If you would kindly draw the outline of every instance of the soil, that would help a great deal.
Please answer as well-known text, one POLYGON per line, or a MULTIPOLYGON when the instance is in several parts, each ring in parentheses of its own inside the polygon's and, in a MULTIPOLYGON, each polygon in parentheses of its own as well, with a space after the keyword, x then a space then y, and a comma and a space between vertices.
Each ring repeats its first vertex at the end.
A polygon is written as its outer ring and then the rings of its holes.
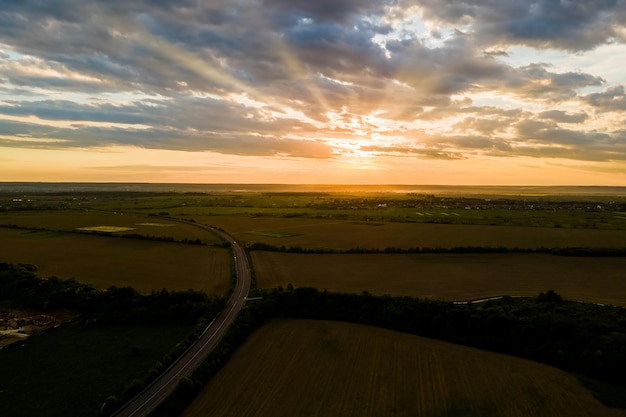
POLYGON ((65 310, 44 311, 22 310, 10 309, 12 310, 0 310, 0 349, 34 335, 40 334, 50 329, 72 320, 80 315, 75 311, 65 310))

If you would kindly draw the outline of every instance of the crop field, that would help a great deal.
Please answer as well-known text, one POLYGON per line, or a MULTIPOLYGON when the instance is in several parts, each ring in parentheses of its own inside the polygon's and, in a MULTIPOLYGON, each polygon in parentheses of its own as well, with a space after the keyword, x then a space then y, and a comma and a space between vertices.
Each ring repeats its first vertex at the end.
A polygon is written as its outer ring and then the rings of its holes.
POLYGON ((22 346, 15 346, 2 350, 0 357, 0 402, 3 416, 12 417, 42 416, 51 417, 73 417, 96 416, 101 405, 109 395, 120 395, 126 385, 136 378, 143 378, 151 367, 173 349, 174 345, 184 339, 193 328, 193 324, 163 324, 155 323, 151 325, 85 326, 83 322, 74 322, 48 331, 40 336, 31 338, 22 346))
MULTIPOLYGON (((608 194, 578 195, 578 190, 499 188, 410 191, 353 192, 331 187, 320 192, 299 187, 234 188, 216 187, 215 191, 148 192, 128 192, 123 185, 110 185, 110 191, 64 192, 35 195, 0 193, 0 262, 37 264, 39 276, 72 277, 100 288, 131 285, 143 293, 164 288, 171 290, 197 289, 219 296, 227 293, 231 276, 230 251, 218 246, 222 240, 201 226, 218 226, 244 245, 263 243, 271 246, 342 252, 352 249, 490 247, 530 249, 545 248, 626 248, 626 197, 622 187, 608 194), (159 238, 208 244, 198 245, 159 241, 159 238)), ((601 404, 571 375, 537 363, 381 329, 334 322, 285 320, 272 322, 256 332, 208 385, 184 416, 323 416, 346 415, 371 416, 626 416, 625 409, 610 409, 601 404)), ((626 306, 626 257, 569 257, 532 253, 417 253, 323 254, 252 251, 251 256, 258 287, 307 286, 339 292, 403 295, 455 301, 469 301, 505 295, 533 296, 551 289, 566 299, 626 306)), ((97 338, 69 325, 36 338, 54 344, 49 350, 81 350, 98 343, 97 338)), ((138 353, 149 355, 151 330, 140 326, 137 332, 148 332, 137 341, 126 335, 111 335, 122 358, 111 354, 111 367, 122 367, 138 353)), ((31 351, 32 358, 19 358, 57 376, 59 388, 65 390, 73 383, 50 366, 56 359, 31 351)), ((12 392, 0 386, 0 404, 12 392)), ((81 395, 80 387, 70 389, 76 397, 81 395)), ((49 384, 42 375, 35 385, 49 384)))
POLYGON ((49 210, 42 211, 18 211, 0 212, 0 225, 13 225, 21 227, 46 229, 47 230, 70 231, 78 230, 125 234, 135 234, 159 237, 171 237, 176 240, 194 240, 199 239, 206 244, 215 244, 221 242, 219 238, 213 234, 187 223, 135 214, 78 210, 49 210))
POLYGON ((455 301, 472 300, 504 295, 519 296, 533 296, 551 289, 567 299, 590 302, 626 306, 626 257, 570 257, 539 254, 514 253, 510 254, 299 254, 257 251, 251 252, 256 273, 257 285, 262 288, 285 287, 290 283, 297 287, 313 287, 330 291, 359 293, 366 291, 378 295, 403 295, 455 301))
POLYGON ((269 323, 254 334, 213 379, 185 412, 182 417, 221 416, 289 417, 294 416, 356 416, 367 417, 464 416, 551 417, 558 416, 581 417, 611 417, 626 416, 626 411, 608 408, 599 402, 573 376, 551 367, 526 360, 383 329, 352 324, 320 321, 282 320, 269 323))
POLYGON ((626 230, 610 230, 503 226, 417 223, 380 222, 370 222, 326 219, 235 216, 202 216, 193 218, 199 223, 219 226, 231 234, 242 243, 251 243, 260 242, 276 246, 296 246, 321 249, 378 248, 395 247, 404 249, 417 247, 428 248, 448 248, 460 246, 481 246, 517 248, 558 247, 620 248, 626 246, 626 230))
POLYGON ((96 226, 76 228, 76 230, 81 231, 89 231, 107 233, 114 233, 127 231, 134 230, 134 228, 121 227, 117 226, 108 226, 105 225, 101 226, 96 226))
MULTIPOLYGON (((555 211, 542 211, 524 210, 514 211, 493 209, 481 210, 472 210, 441 208, 390 208, 380 209, 372 208, 318 209, 307 207, 261 207, 217 206, 213 207, 193 206, 185 206, 167 210, 170 215, 195 217, 202 216, 226 216, 231 215, 257 217, 310 218, 332 220, 346 220, 380 222, 425 223, 460 224, 475 224, 501 226, 518 226, 572 228, 615 229, 626 230, 626 218, 618 212, 588 212, 571 210, 555 211)), ((158 210, 145 210, 144 213, 158 213, 158 210)))
POLYGON ((123 238, 48 231, 33 231, 5 228, 0 228, 1 261, 6 262, 35 264, 38 268, 38 274, 44 277, 75 278, 79 281, 91 283, 97 288, 107 288, 111 286, 132 286, 140 292, 144 293, 165 288, 169 290, 184 290, 188 289, 203 290, 209 294, 222 295, 228 290, 230 277, 230 255, 228 249, 195 245, 123 238))
POLYGON ((431 188, 431 192, 420 194, 413 192, 400 193, 384 187, 379 191, 349 190, 338 187, 329 188, 322 192, 308 192, 302 187, 295 187, 296 191, 284 192, 285 186, 276 186, 274 192, 255 192, 251 190, 232 190, 228 192, 166 193, 93 192, 87 193, 46 194, 26 196, 0 195, 0 209, 37 209, 52 208, 79 211, 90 210, 185 217, 210 216, 301 217, 314 219, 389 222, 464 224, 600 229, 607 230, 626 230, 626 216, 623 215, 626 199, 621 190, 561 189, 523 190, 519 188, 493 188, 480 190, 472 187, 453 189, 431 188))
MULTIPOLYGON (((502 210, 486 210, 440 209, 393 208, 381 209, 323 209, 301 208, 280 208, 262 207, 258 208, 238 207, 179 207, 168 211, 171 215, 196 217, 209 215, 218 216, 232 215, 258 217, 282 217, 287 218, 302 217, 332 220, 332 219, 345 220, 381 222, 390 221, 406 223, 475 224, 501 226, 518 226, 572 228, 587 228, 611 230, 615 229, 626 230, 626 217, 616 212, 583 213, 578 211, 563 211, 559 212, 541 211, 514 212, 502 210)), ((145 213, 155 213, 158 211, 152 210, 145 213)))

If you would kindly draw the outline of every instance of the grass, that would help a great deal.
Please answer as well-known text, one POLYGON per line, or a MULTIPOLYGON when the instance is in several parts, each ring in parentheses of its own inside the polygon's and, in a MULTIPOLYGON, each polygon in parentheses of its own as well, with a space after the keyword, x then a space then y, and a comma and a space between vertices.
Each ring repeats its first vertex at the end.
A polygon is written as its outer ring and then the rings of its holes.
POLYGON ((626 306, 626 284, 623 271, 626 271, 626 258, 580 258, 535 254, 302 254, 255 251, 251 253, 256 275, 257 285, 262 288, 285 287, 290 283, 295 286, 305 286, 337 292, 344 292, 401 295, 449 300, 471 300, 503 295, 518 295, 529 296, 552 289, 567 299, 626 306))
POLYGON ((160 237, 171 237, 177 240, 187 239, 192 240, 200 239, 203 243, 212 244, 222 243, 220 239, 215 235, 186 222, 174 222, 170 219, 162 221, 158 218, 141 215, 115 212, 107 212, 79 210, 38 210, 32 211, 0 212, 0 225, 16 225, 22 227, 37 228, 58 231, 73 231, 77 229, 99 227, 106 225, 117 228, 125 228, 129 230, 102 230, 108 232, 127 233, 160 237))
POLYGON ((96 416, 101 405, 111 394, 120 397, 125 386, 135 379, 144 377, 155 362, 159 361, 192 330, 193 324, 183 325, 138 325, 85 327, 81 322, 74 322, 49 331, 43 335, 32 338, 0 351, 0 400, 3 415, 14 417, 39 416, 54 417, 75 417, 96 416))
MULTIPOLYGON (((467 207, 456 207, 453 200, 461 198, 460 194, 448 195, 432 207, 425 196, 384 192, 364 193, 336 192, 324 193, 264 193, 252 192, 230 193, 214 193, 202 195, 171 194, 167 195, 103 195, 99 198, 70 203, 64 202, 65 206, 141 214, 157 214, 166 213, 171 216, 184 217, 225 216, 276 217, 296 217, 363 221, 426 222, 460 224, 606 229, 617 229, 626 230, 626 221, 616 212, 610 210, 597 210, 597 205, 623 200, 623 196, 613 195, 564 195, 540 193, 496 194, 505 190, 492 190, 483 196, 487 202, 504 198, 522 200, 515 211, 496 207, 473 207, 469 201, 467 207), (576 201, 580 203, 578 208, 541 209, 537 210, 530 207, 535 203, 576 201)), ((470 192, 466 197, 481 197, 470 192)))
POLYGON ((183 417, 207 416, 327 416, 354 415, 363 417, 465 416, 551 417, 626 416, 626 411, 609 408, 603 405, 573 376, 551 367, 521 359, 373 327, 335 322, 292 320, 273 321, 255 333, 213 379, 184 413, 183 417))
POLYGON ((75 230, 84 231, 89 231, 109 233, 125 232, 126 231, 134 230, 134 228, 123 227, 115 226, 111 226, 101 225, 103 226, 99 226, 85 227, 78 228, 75 230))
MULTIPOLYGON (((360 207, 332 206, 335 200, 354 199, 355 195, 321 194, 228 193, 217 195, 102 195, 66 202, 73 210, 0 212, 0 224, 47 229, 35 232, 0 228, 1 261, 36 263, 41 276, 75 277, 100 287, 132 285, 142 292, 163 288, 174 289, 194 288, 214 294, 225 294, 231 273, 227 249, 66 233, 76 229, 109 225, 120 229, 108 231, 219 243, 219 238, 186 222, 146 214, 165 214, 223 228, 241 242, 314 248, 348 248, 495 246, 527 248, 546 247, 623 247, 626 240, 626 213, 565 210, 553 211, 402 207, 377 208, 378 199, 391 197, 374 193, 360 207)), ((279 415, 510 416, 625 416, 624 412, 603 407, 570 375, 530 362, 379 329, 329 322, 283 321, 273 323, 257 332, 190 408, 185 416, 204 415, 279 415)), ((501 294, 532 295, 551 288, 566 298, 626 306, 626 284, 618 274, 626 269, 626 258, 565 258, 532 254, 315 255, 253 252, 257 283, 262 287, 292 284, 336 291, 419 296, 454 300, 483 298, 501 294)), ((93 334, 72 325, 28 341, 24 347, 3 351, 0 357, 0 375, 17 375, 18 385, 0 385, 0 405, 25 406, 26 415, 51 415, 47 409, 61 410, 59 415, 86 415, 74 410, 91 396, 90 403, 99 406, 105 397, 121 389, 120 373, 132 380, 135 366, 149 367, 152 345, 172 346, 177 329, 133 327, 102 329, 93 334), (37 390, 51 390, 60 403, 32 401, 37 390), (87 383, 74 383, 72 373, 95 380, 87 383), (118 377, 102 382, 99 377, 117 372, 118 377), (93 354, 86 367, 76 364, 93 354), (56 361, 62 355, 70 361, 56 361)), ((45 204, 64 206, 66 197, 53 197, 45 204)), ((531 191, 524 197, 541 199, 531 191)))
POLYGON ((38 266, 38 274, 44 277, 75 278, 82 282, 92 283, 96 288, 107 288, 112 285, 119 286, 132 286, 143 293, 164 288, 171 290, 184 290, 188 289, 203 290, 209 294, 222 295, 228 291, 230 276, 230 256, 228 250, 221 248, 144 240, 43 231, 37 232, 14 229, 0 228, 1 261, 5 262, 34 264, 38 266))
POLYGON ((480 225, 380 222, 357 222, 349 220, 301 218, 227 216, 194 217, 198 223, 216 225, 226 230, 242 243, 262 242, 273 245, 298 246, 308 248, 330 248, 347 249, 357 247, 382 249, 386 247, 411 248, 415 247, 444 248, 459 246, 496 246, 525 248, 552 247, 624 247, 626 240, 626 230, 610 230, 588 229, 521 227, 512 226, 504 227, 480 225), (280 240, 268 234, 281 235, 280 240), (267 233, 263 235, 254 232, 260 230, 267 233))
POLYGON ((623 218, 610 211, 589 212, 574 210, 564 210, 556 211, 487 209, 483 210, 447 209, 389 207, 384 209, 368 208, 345 208, 329 209, 305 207, 255 207, 235 206, 187 207, 169 210, 170 214, 180 216, 184 215, 196 218, 207 216, 231 216, 261 218, 271 217, 286 218, 299 218, 329 220, 349 220, 361 222, 439 223, 443 224, 529 227, 594 229, 609 230, 626 230, 626 223, 623 218))
POLYGON ((291 233, 287 233, 283 232, 283 233, 278 232, 266 231, 252 231, 250 232, 246 232, 249 234, 274 238, 280 238, 297 236, 297 234, 291 233))

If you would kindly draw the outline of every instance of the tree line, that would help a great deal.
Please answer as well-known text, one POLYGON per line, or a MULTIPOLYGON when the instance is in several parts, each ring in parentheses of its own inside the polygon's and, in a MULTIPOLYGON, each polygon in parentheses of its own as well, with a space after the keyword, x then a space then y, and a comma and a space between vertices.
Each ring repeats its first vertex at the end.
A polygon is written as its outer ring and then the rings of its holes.
POLYGON ((226 301, 222 298, 209 296, 202 292, 193 290, 177 291, 157 290, 143 296, 130 286, 121 287, 113 286, 103 290, 97 289, 90 284, 78 282, 74 279, 61 279, 57 277, 42 278, 36 275, 36 267, 22 264, 0 263, 0 300, 12 300, 27 308, 46 310, 51 309, 68 309, 78 311, 87 319, 96 319, 100 322, 112 323, 117 322, 133 323, 170 322, 196 320, 201 316, 207 314, 217 314, 223 307, 226 301))
MULTIPOLYGON (((509 297, 477 303, 457 304, 450 302, 409 297, 375 296, 365 292, 361 294, 332 293, 311 288, 295 288, 291 286, 269 290, 256 290, 254 295, 262 298, 248 303, 218 347, 200 367, 180 384, 174 394, 155 411, 154 417, 177 417, 251 333, 270 320, 277 318, 332 320, 371 325, 535 360, 581 375, 621 386, 621 392, 626 389, 626 350, 626 308, 607 306, 563 300, 560 295, 551 290, 526 298, 509 297)), ((618 406, 625 407, 622 400, 618 406)))
MULTIPOLYGON (((208 244, 199 239, 192 239, 185 237, 181 239, 177 239, 171 236, 159 236, 135 233, 117 233, 105 232, 94 230, 60 230, 64 233, 86 234, 91 235, 131 239, 146 240, 163 242, 189 244, 196 245, 207 245, 219 247, 228 247, 229 243, 216 243, 208 244)), ((0 226, 0 227, 5 228, 34 231, 50 231, 51 229, 32 227, 20 226, 13 224, 5 224, 0 226)))
MULTIPOLYGON (((295 288, 290 285, 270 290, 257 290, 250 296, 263 297, 248 303, 218 347, 192 375, 184 380, 170 399, 159 408, 155 416, 176 416, 185 407, 252 332, 268 321, 277 318, 333 320, 371 325, 517 356, 545 363, 577 374, 626 387, 626 350, 626 308, 563 300, 558 294, 550 290, 528 298, 507 297, 478 303, 456 304, 451 302, 410 297, 375 296, 365 292, 361 294, 332 293, 311 288, 295 288)), ((87 284, 55 278, 43 279, 37 277, 32 266, 0 263, 0 299, 12 299, 26 307, 39 309, 68 308, 80 311, 87 321, 91 320, 100 324, 127 322, 146 323, 165 320, 184 320, 214 317, 224 305, 223 299, 209 297, 203 293, 189 290, 180 292, 163 290, 141 295, 129 287, 111 287, 106 290, 98 290, 87 284)))
POLYGON ((257 316, 270 318, 279 317, 310 319, 335 320, 366 324, 528 358, 592 377, 616 383, 624 383, 626 372, 626 308, 567 301, 551 290, 529 298, 506 297, 479 303, 456 304, 451 302, 407 297, 375 296, 367 293, 359 294, 332 293, 311 288, 289 288, 263 292, 263 299, 250 305, 257 316))
POLYGON ((380 254, 384 253, 391 254, 474 254, 495 254, 516 253, 545 254, 562 256, 583 257, 622 257, 626 256, 626 247, 619 248, 603 247, 596 248, 582 247, 547 247, 527 248, 496 246, 458 246, 446 248, 444 247, 417 247, 401 248, 397 247, 373 248, 356 247, 344 249, 320 248, 308 248, 297 246, 277 246, 261 242, 256 242, 248 245, 247 249, 251 251, 255 250, 262 251, 293 253, 328 254, 380 254))
POLYGON ((192 290, 180 291, 157 290, 145 295, 138 293, 133 287, 120 287, 112 286, 104 290, 96 289, 92 285, 78 282, 74 279, 42 278, 36 275, 36 266, 28 264, 15 264, 0 262, 0 301, 9 300, 23 308, 42 310, 67 309, 79 312, 82 325, 87 327, 96 326, 109 326, 133 324, 146 325, 169 323, 196 323, 194 329, 188 336, 173 347, 170 352, 157 362, 142 376, 136 378, 121 388, 116 396, 110 396, 101 407, 99 415, 108 416, 137 394, 154 380, 192 344, 197 340, 212 318, 216 316, 225 306, 225 298, 209 296, 202 292, 192 290))

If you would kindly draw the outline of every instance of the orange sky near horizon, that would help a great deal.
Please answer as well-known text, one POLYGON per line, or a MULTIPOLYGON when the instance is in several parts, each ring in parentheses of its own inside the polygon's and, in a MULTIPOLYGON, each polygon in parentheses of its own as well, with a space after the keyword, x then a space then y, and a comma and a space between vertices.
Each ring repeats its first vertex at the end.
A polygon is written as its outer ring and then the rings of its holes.
POLYGON ((562 161, 520 157, 513 165, 504 158, 466 159, 448 167, 440 161, 388 158, 364 158, 342 163, 336 161, 289 158, 267 158, 251 156, 234 156, 207 152, 197 153, 116 147, 100 151, 34 150, 9 149, 8 158, 1 158, 3 181, 10 182, 148 182, 171 183, 236 183, 283 184, 423 184, 446 185, 592 185, 623 186, 626 182, 626 168, 617 168, 616 172, 606 171, 606 167, 589 165, 584 167, 570 161, 562 161), (151 162, 137 165, 138 160, 151 162), (544 176, 548 170, 551 174, 550 179, 544 176))

